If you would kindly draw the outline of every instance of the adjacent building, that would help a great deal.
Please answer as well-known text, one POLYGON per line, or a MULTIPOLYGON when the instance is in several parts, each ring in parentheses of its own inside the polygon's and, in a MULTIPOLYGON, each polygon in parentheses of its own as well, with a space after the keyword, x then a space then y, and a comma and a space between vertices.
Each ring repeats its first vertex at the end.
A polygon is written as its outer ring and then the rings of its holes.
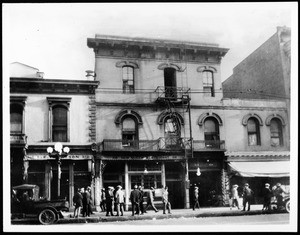
POLYGON ((74 194, 74 189, 91 185, 93 181, 94 171, 94 156, 93 145, 96 136, 95 119, 96 114, 95 97, 95 90, 98 85, 98 81, 88 81, 53 79, 44 79, 38 69, 19 63, 11 63, 10 92, 10 131, 11 175, 11 182, 12 186, 24 183, 37 184, 40 188, 40 196, 46 199, 64 198, 71 200, 74 194), (67 155, 62 154, 59 159, 55 152, 50 153, 49 148, 53 148, 57 142, 61 143, 67 155))
MULTIPOLYGON (((229 167, 233 171, 231 182, 239 183, 249 182, 255 190, 257 195, 259 196, 264 183, 268 182, 273 185, 279 182, 285 185, 289 185, 290 143, 290 105, 291 53, 291 32, 290 28, 284 27, 277 27, 276 33, 234 68, 232 76, 223 82, 224 108, 228 109, 226 117, 226 126, 231 130, 226 132, 226 146, 227 152, 225 153, 229 167)), ((260 201, 259 197, 256 201, 260 201)))

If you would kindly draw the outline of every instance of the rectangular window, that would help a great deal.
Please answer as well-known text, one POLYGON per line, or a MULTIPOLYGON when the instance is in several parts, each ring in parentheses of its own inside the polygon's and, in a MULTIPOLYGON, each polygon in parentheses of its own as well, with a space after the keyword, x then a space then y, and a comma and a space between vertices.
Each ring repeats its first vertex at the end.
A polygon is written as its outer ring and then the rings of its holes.
POLYGON ((130 93, 134 93, 134 71, 133 67, 129 66, 124 66, 122 69, 123 75, 123 79, 122 77, 123 83, 123 93, 127 93, 126 94, 130 93))
POLYGON ((203 88, 204 94, 205 96, 209 96, 213 97, 215 96, 214 91, 213 73, 214 72, 208 71, 203 71, 203 88))

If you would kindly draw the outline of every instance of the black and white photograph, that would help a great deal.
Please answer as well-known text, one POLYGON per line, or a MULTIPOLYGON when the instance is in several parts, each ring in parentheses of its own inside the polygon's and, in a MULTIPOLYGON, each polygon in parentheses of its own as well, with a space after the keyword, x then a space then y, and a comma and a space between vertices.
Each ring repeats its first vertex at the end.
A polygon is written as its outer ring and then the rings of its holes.
POLYGON ((3 232, 130 232, 134 233, 151 232, 297 232, 298 224, 298 2, 185 2, 69 3, 2 3, 2 48, 3 166, 3 232))

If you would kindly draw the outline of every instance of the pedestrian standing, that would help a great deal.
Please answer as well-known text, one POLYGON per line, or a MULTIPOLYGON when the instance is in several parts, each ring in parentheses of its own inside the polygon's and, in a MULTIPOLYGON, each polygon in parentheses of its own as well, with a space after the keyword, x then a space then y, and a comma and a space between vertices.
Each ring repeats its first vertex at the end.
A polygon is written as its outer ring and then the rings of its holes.
POLYGON ((199 200, 199 188, 196 186, 195 185, 193 192, 193 209, 194 211, 197 205, 198 209, 200 209, 199 200))
POLYGON ((248 204, 248 211, 250 211, 250 207, 253 199, 254 193, 250 188, 248 183, 247 182, 244 186, 243 193, 243 211, 245 211, 246 207, 247 202, 248 204))
POLYGON ((239 185, 235 184, 232 186, 231 193, 231 202, 230 209, 231 211, 233 207, 237 206, 238 211, 240 209, 239 204, 238 186, 239 185))
POLYGON ((265 210, 270 210, 271 208, 271 202, 272 192, 270 188, 270 184, 268 183, 266 183, 265 186, 262 191, 263 199, 263 206, 262 210, 264 211, 265 210))
POLYGON ((106 210, 106 195, 105 188, 104 188, 102 189, 101 190, 101 198, 100 207, 102 212, 105 212, 106 210))
POLYGON ((83 205, 83 201, 82 203, 83 197, 81 193, 81 189, 79 188, 78 187, 77 191, 73 197, 73 203, 75 207, 73 216, 74 218, 78 218, 80 211, 83 205))
POLYGON ((276 198, 277 203, 278 207, 278 208, 283 206, 283 196, 285 192, 281 186, 281 183, 278 183, 277 182, 276 187, 273 191, 273 193, 276 198))
POLYGON ((140 191, 138 189, 137 184, 136 186, 135 184, 133 192, 132 190, 130 194, 130 199, 132 206, 132 216, 136 215, 135 214, 136 209, 137 210, 139 215, 139 207, 140 191))
MULTIPOLYGON (((139 209, 142 216, 144 213, 144 205, 143 207, 144 199, 144 194, 143 187, 141 186, 139 186, 140 195, 139 202, 139 209)), ((137 212, 138 214, 138 211, 137 212)))
POLYGON ((152 186, 151 189, 148 193, 147 196, 147 204, 145 208, 145 211, 143 212, 147 213, 147 210, 150 205, 157 214, 158 211, 154 204, 154 198, 155 190, 152 186))
POLYGON ((83 217, 89 216, 88 203, 89 203, 90 195, 88 191, 83 189, 84 191, 82 195, 83 196, 82 203, 83 201, 83 206, 82 211, 83 217))
POLYGON ((117 190, 115 196, 116 200, 117 216, 120 216, 120 213, 122 217, 123 216, 124 210, 124 200, 125 202, 124 191, 123 193, 122 188, 119 184, 117 187, 117 190))
POLYGON ((114 216, 113 210, 112 206, 113 208, 114 198, 114 193, 113 195, 114 188, 111 186, 109 186, 107 191, 106 192, 106 216, 109 216, 109 214, 112 216, 114 216))
POLYGON ((92 210, 93 199, 92 196, 91 187, 89 186, 88 185, 87 189, 89 197, 88 200, 88 216, 91 216, 89 215, 94 214, 92 210))
POLYGON ((169 195, 168 188, 166 185, 165 188, 164 187, 162 196, 163 208, 163 214, 166 214, 166 210, 168 209, 168 213, 171 214, 171 205, 168 198, 169 195))

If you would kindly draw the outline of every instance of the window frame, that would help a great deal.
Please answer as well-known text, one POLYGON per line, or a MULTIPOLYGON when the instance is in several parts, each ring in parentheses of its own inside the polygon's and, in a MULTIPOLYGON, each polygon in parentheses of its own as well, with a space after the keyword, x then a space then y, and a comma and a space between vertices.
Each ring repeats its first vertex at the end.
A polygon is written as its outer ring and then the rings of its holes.
POLYGON ((283 126, 281 120, 277 118, 272 118, 270 121, 270 136, 271 146, 275 147, 279 147, 284 145, 283 138, 283 126), (278 131, 276 132, 272 131, 272 122, 276 122, 277 123, 278 131), (278 145, 274 144, 273 143, 272 139, 274 138, 279 139, 279 143, 278 145), (276 137, 272 136, 272 133, 277 133, 278 135, 278 137, 276 137))
POLYGON ((204 70, 202 71, 202 75, 203 89, 204 95, 208 94, 208 92, 206 92, 207 88, 211 91, 209 93, 211 97, 215 97, 214 79, 214 72, 211 70, 204 70), (204 81, 206 79, 207 81, 208 77, 203 74, 205 74, 209 73, 211 74, 211 84, 204 81))
POLYGON ((134 116, 130 115, 127 115, 123 117, 121 121, 121 132, 122 146, 125 147, 137 147, 138 145, 139 138, 138 127, 138 122, 136 118, 134 116), (134 123, 134 130, 130 130, 124 129, 124 125, 123 124, 126 119, 131 119, 134 123), (126 136, 130 136, 134 138, 131 140, 127 139, 129 138, 123 138, 126 136), (129 143, 132 142, 131 144, 129 143))
POLYGON ((47 99, 49 107, 49 115, 48 134, 48 141, 51 142, 70 142, 70 106, 71 98, 67 97, 47 97, 47 99), (53 113, 53 109, 54 109, 59 107, 63 107, 66 109, 67 115, 67 122, 66 127, 67 125, 66 132, 66 141, 58 141, 54 140, 53 135, 53 120, 54 118, 53 113))
POLYGON ((248 146, 260 146, 261 144, 260 130, 259 125, 260 127, 259 123, 259 119, 258 121, 255 117, 250 117, 249 119, 248 117, 246 128, 247 126, 247 132, 248 146), (255 131, 249 131, 249 121, 250 121, 253 120, 255 124, 255 131), (256 136, 256 143, 254 144, 253 145, 250 139, 250 136, 256 136))
POLYGON ((134 94, 135 92, 135 76, 134 67, 129 65, 126 65, 122 66, 122 85, 123 93, 126 94, 134 94), (130 68, 132 72, 132 78, 133 79, 129 79, 128 76, 130 73, 128 73, 128 69, 130 68), (132 85, 129 84, 129 80, 130 81, 132 80, 132 85), (127 72, 126 74, 124 73, 125 69, 125 67, 127 72), (124 75, 126 75, 126 79, 124 79, 124 75))

